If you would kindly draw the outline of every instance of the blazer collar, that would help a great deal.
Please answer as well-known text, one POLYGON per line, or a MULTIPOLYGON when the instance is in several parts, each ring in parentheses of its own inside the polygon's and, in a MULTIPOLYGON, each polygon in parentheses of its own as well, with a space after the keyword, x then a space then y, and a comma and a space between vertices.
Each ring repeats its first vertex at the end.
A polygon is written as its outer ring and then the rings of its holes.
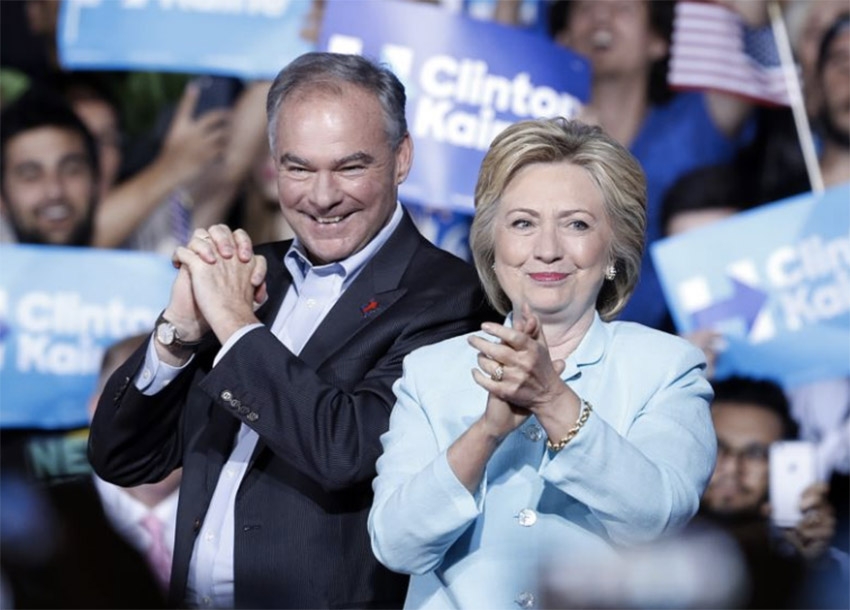
POLYGON ((568 379, 578 374, 580 367, 594 364, 600 360, 604 354, 606 342, 606 331, 605 324, 599 316, 598 312, 594 312, 594 318, 590 327, 574 352, 565 360, 566 368, 561 378, 568 379))
POLYGON ((272 323, 293 280, 283 262, 283 258, 291 245, 292 240, 275 242, 267 245, 262 252, 266 257, 268 266, 266 279, 268 299, 255 313, 258 319, 269 327, 272 323))

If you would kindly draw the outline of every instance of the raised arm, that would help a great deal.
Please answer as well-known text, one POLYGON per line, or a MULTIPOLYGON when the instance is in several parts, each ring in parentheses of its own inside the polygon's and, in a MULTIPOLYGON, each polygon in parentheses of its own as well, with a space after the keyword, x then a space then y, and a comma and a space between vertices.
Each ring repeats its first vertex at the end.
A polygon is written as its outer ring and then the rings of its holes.
POLYGON ((131 178, 111 190, 100 203, 96 211, 94 245, 100 247, 114 248, 120 246, 165 199, 173 190, 187 185, 201 174, 203 170, 222 156, 227 148, 229 136, 230 111, 214 110, 194 119, 193 115, 199 94, 198 88, 190 82, 179 103, 160 152, 152 163, 131 178))

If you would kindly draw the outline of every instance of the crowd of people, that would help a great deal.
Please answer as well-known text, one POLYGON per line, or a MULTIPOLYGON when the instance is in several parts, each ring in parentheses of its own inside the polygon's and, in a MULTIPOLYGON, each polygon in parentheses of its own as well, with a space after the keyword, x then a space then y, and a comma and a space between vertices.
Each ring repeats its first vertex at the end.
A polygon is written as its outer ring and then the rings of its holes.
MULTIPOLYGON (((273 82, 152 76, 150 81, 177 92, 142 128, 131 129, 126 96, 134 75, 63 72, 55 50, 57 1, 2 4, 4 22, 17 19, 21 30, 10 42, 4 29, 0 94, 0 243, 143 250, 168 255, 178 269, 168 300, 150 333, 127 338, 107 351, 92 402, 88 452, 92 473, 40 481, 4 447, 0 587, 3 607, 644 607, 650 605, 749 607, 848 607, 850 586, 848 480, 850 472, 850 378, 830 378, 786 389, 766 379, 713 377, 724 335, 709 328, 678 338, 648 252, 649 244, 812 189, 788 109, 765 108, 725 92, 671 91, 666 80, 675 3, 658 0, 559 0, 538 2, 538 17, 551 40, 588 57, 592 70, 591 96, 577 120, 554 118, 517 122, 495 138, 481 163, 469 225, 469 262, 429 244, 415 226, 434 202, 399 202, 398 190, 416 160, 405 116, 406 88, 388 68, 358 56, 310 52, 285 65, 273 82), (814 445, 818 477, 798 498, 799 521, 778 525, 770 512, 770 445, 802 439, 814 445), (665 553, 665 544, 679 544, 698 567, 687 579, 665 553), (630 553, 647 559, 645 572, 603 571, 630 553), (209 87, 228 91, 228 106, 202 109, 209 87), (660 573, 682 578, 674 586, 646 588, 660 573), (727 542, 702 553, 701 531, 727 542), (714 569, 735 575, 715 587, 714 569)), ((850 185, 850 11, 842 0, 800 0, 785 7, 825 186, 850 185)), ((724 2, 742 17, 742 32, 768 28, 766 2, 724 2)), ((519 1, 497 0, 493 18, 521 28, 519 1)), ((314 0, 308 29, 314 37, 325 2, 314 0)))

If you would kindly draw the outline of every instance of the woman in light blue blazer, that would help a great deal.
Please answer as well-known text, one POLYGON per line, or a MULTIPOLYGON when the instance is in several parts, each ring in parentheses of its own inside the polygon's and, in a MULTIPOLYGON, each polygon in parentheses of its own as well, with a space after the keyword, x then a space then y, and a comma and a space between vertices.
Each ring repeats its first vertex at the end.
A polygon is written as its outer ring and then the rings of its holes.
POLYGON ((537 575, 569 568, 569 561, 605 561, 620 546, 649 541, 684 524, 693 516, 715 463, 716 442, 708 407, 711 396, 702 352, 682 339, 632 323, 609 321, 623 308, 637 281, 644 240, 646 191, 643 173, 632 155, 598 128, 554 118, 513 124, 495 139, 483 162, 475 191, 476 213, 470 238, 476 266, 492 304, 508 317, 503 324, 485 323, 480 331, 417 350, 405 359, 403 376, 394 387, 397 398, 378 463, 369 526, 374 553, 389 569, 412 574, 406 608, 533 608, 543 601, 537 575))

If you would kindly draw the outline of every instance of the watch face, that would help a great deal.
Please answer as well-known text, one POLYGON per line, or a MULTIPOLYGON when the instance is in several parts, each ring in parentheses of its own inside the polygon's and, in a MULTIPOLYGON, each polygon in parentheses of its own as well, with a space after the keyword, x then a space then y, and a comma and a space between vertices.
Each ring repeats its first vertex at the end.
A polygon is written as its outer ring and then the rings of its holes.
POLYGON ((157 326, 157 330, 156 332, 158 341, 165 345, 170 345, 174 342, 175 336, 175 328, 171 323, 163 322, 157 326))

